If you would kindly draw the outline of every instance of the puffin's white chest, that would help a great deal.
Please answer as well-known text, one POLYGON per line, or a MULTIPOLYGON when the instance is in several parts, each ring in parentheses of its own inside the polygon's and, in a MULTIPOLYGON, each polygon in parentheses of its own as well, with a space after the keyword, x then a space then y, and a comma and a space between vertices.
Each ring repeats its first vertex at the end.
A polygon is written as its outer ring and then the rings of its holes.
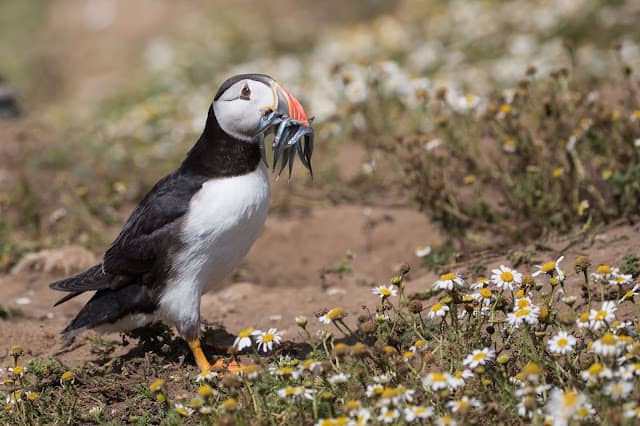
POLYGON ((183 224, 181 237, 182 249, 175 255, 169 280, 160 301, 161 314, 167 319, 178 321, 185 315, 193 314, 198 315, 200 295, 214 287, 243 259, 257 238, 268 214, 270 191, 269 178, 265 167, 261 164, 255 171, 245 175, 229 178, 215 179, 205 182, 200 190, 191 199, 189 209, 183 224))

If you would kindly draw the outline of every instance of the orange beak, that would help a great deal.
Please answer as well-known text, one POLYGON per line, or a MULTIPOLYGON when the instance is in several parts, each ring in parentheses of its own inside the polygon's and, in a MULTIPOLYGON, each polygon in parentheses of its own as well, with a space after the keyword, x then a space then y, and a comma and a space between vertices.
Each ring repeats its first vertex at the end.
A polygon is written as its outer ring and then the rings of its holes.
POLYGON ((309 121, 304 109, 299 101, 286 89, 282 86, 278 84, 277 89, 279 101, 278 110, 282 113, 306 126, 309 126, 309 121), (289 109, 286 112, 281 110, 287 108, 289 109))

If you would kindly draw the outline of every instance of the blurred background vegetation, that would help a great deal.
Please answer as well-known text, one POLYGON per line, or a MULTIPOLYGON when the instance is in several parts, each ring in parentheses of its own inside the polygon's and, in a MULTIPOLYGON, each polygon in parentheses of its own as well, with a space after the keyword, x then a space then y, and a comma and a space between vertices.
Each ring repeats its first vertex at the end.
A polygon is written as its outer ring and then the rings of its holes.
POLYGON ((457 248, 478 248, 507 244, 556 233, 575 232, 620 219, 632 220, 637 216, 640 196, 640 103, 638 95, 638 71, 640 67, 640 3, 633 1, 559 0, 549 1, 468 1, 404 0, 227 2, 217 1, 32 0, 28 1, 0 1, 0 73, 22 107, 21 118, 0 120, 0 270, 9 269, 25 251, 75 242, 99 249, 107 245, 132 207, 158 178, 174 169, 201 131, 211 97, 225 77, 241 72, 262 72, 274 76, 296 94, 316 121, 318 144, 313 184, 299 172, 290 184, 275 185, 272 209, 280 214, 317 205, 352 203, 368 205, 413 205, 443 225, 457 248))

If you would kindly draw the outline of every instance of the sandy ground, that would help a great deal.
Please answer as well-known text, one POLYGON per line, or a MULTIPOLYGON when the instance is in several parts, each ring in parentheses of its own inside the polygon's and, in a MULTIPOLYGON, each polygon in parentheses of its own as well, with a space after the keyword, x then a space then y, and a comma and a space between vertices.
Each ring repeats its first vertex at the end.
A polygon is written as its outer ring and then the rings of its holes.
MULTIPOLYGON (((373 286, 384 282, 393 276, 401 262, 406 261, 414 266, 407 283, 408 293, 429 289, 437 277, 419 266, 413 252, 417 243, 437 237, 438 231, 425 217, 409 209, 371 209, 361 206, 341 206, 313 209, 304 215, 283 218, 270 216, 263 233, 244 263, 221 288, 202 297, 202 316, 204 321, 221 325, 233 334, 246 327, 266 328, 273 327, 283 330, 287 340, 301 340, 294 321, 295 315, 305 315, 316 328, 315 314, 323 309, 338 306, 344 307, 354 322, 364 306, 375 309, 376 297, 370 292, 373 286), (346 252, 351 252, 353 273, 344 274, 325 274, 323 269, 340 261, 346 252), (372 230, 366 226, 371 217, 385 217, 372 230)), ((91 339, 95 337, 92 331, 76 341, 71 350, 60 353, 63 347, 59 332, 80 308, 90 295, 82 296, 55 308, 51 305, 61 294, 48 289, 47 284, 69 271, 91 263, 91 253, 72 247, 33 256, 29 269, 0 277, 0 299, 5 307, 21 309, 22 315, 10 320, 0 320, 0 341, 5 345, 20 344, 27 348, 31 357, 57 356, 64 363, 76 365, 99 358, 92 350, 91 339), (45 268, 53 272, 38 270, 45 268)), ((598 233, 578 238, 549 241, 543 245, 550 250, 533 257, 531 265, 565 254, 567 259, 562 267, 568 272, 569 287, 579 285, 581 279, 573 271, 572 261, 577 255, 588 254, 595 266, 601 263, 617 264, 624 254, 640 252, 640 225, 615 225, 598 233)), ((470 276, 470 269, 479 263, 488 267, 511 263, 500 253, 484 252, 456 265, 451 269, 470 276)), ((519 271, 530 272, 535 269, 530 265, 520 265, 519 271)), ((126 352, 132 348, 118 347, 113 355, 126 352)), ((115 341, 120 340, 116 334, 104 336, 115 341)), ((528 252, 524 247, 518 254, 528 252)))

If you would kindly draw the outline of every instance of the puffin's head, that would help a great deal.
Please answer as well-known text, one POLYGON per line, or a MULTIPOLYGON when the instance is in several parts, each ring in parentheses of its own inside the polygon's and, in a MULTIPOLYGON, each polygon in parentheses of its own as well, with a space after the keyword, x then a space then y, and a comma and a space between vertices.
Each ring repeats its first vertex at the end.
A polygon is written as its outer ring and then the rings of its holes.
POLYGON ((282 158, 280 173, 288 162, 292 166, 296 150, 304 165, 311 171, 310 162, 313 143, 313 130, 310 126, 310 122, 301 104, 290 92, 269 76, 258 74, 244 74, 231 77, 222 84, 213 100, 212 109, 219 126, 227 134, 241 141, 259 144, 263 152, 263 158, 266 162, 264 150, 264 135, 275 129, 275 136, 273 144, 274 156, 274 169, 279 158, 282 158), (304 148, 300 145, 304 137, 304 148))

